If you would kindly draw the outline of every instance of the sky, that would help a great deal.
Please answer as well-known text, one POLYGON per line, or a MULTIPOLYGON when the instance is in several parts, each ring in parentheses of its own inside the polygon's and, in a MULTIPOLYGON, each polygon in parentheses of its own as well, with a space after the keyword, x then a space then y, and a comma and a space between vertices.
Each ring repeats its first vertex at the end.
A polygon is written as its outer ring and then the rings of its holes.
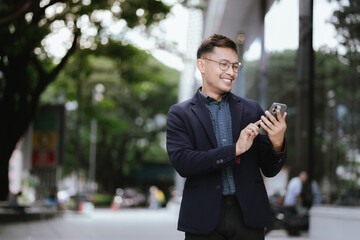
MULTIPOLYGON (((286 49, 297 49, 299 38, 299 0, 275 0, 272 6, 266 15, 265 20, 265 47, 266 51, 282 51, 286 49)), ((334 2, 329 2, 329 0, 314 0, 313 17, 313 48, 316 50, 325 45, 329 47, 334 47, 337 45, 336 32, 332 24, 328 23, 334 10, 338 9, 338 4, 334 2)), ((180 6, 176 6, 172 11, 172 15, 162 23, 168 31, 165 37, 169 40, 177 42, 180 50, 185 51, 187 18, 186 10, 180 6)), ((247 61, 255 60, 260 58, 261 47, 259 39, 250 46, 249 50, 245 53, 244 58, 247 61)), ((182 60, 174 56, 168 55, 164 55, 167 60, 163 63, 180 70, 183 68, 182 60)), ((153 56, 161 58, 162 53, 157 51, 153 51, 153 56)))
MULTIPOLYGON (((298 45, 299 27, 299 0, 275 0, 271 8, 266 15, 265 20, 265 47, 267 51, 282 51, 286 49, 297 49, 298 45)), ((333 26, 328 22, 334 10, 338 7, 337 3, 327 0, 314 0, 313 25, 313 47, 316 51, 322 46, 333 47, 337 45, 336 32, 333 26)), ((186 9, 179 4, 173 7, 169 16, 160 23, 155 35, 162 39, 176 43, 174 49, 179 52, 185 52, 186 46, 188 19, 188 13, 186 9)), ((167 65, 181 71, 184 67, 182 59, 176 54, 156 48, 155 40, 145 35, 142 28, 138 28, 134 31, 128 32, 126 36, 129 42, 142 49, 146 50, 162 62, 167 65)), ((59 46, 68 44, 70 35, 68 31, 61 29, 58 34, 49 37, 49 49, 56 57, 62 57, 66 52, 64 48, 59 46)), ((256 40, 250 47, 244 56, 245 61, 251 61, 260 58, 260 41, 256 40)), ((111 28, 113 32, 119 32, 125 23, 121 22, 111 28)), ((162 0, 167 3, 174 3, 176 0, 162 0)))
MULTIPOLYGON (((265 18, 265 49, 268 51, 282 51, 285 49, 298 49, 299 33, 299 4, 298 0, 281 0, 279 1, 275 1, 265 18)), ((338 9, 338 4, 334 2, 330 2, 327 0, 314 0, 313 17, 313 48, 316 50, 325 45, 329 47, 334 47, 337 45, 336 32, 332 24, 328 23, 334 10, 338 9)), ((247 60, 252 60, 260 58, 260 42, 256 41, 250 48, 244 57, 247 60)))

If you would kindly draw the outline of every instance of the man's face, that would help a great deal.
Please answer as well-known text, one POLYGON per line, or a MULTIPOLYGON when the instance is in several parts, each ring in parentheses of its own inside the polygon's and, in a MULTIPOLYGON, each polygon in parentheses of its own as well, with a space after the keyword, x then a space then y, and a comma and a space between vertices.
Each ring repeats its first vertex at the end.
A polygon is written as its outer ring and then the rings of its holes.
POLYGON ((198 67, 202 75, 203 81, 202 92, 211 97, 219 101, 224 93, 230 92, 232 85, 237 76, 239 74, 232 69, 233 63, 238 63, 238 57, 235 51, 231 48, 215 47, 213 52, 205 54, 198 62, 198 67), (231 64, 227 70, 221 70, 218 62, 223 60, 228 60, 231 64))

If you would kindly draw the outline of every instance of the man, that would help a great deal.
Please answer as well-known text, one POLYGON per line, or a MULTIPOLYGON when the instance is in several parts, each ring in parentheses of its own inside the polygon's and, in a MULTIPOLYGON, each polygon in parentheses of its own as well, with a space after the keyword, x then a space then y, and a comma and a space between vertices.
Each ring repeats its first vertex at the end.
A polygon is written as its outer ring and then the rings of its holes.
POLYGON ((288 185, 286 193, 284 200, 284 206, 289 207, 296 207, 297 204, 302 204, 301 201, 302 201, 301 196, 303 185, 307 180, 308 177, 306 172, 302 170, 298 176, 291 179, 288 185))
POLYGON ((299 175, 291 179, 288 185, 286 193, 284 200, 284 207, 285 205, 284 214, 285 214, 284 223, 285 228, 288 232, 289 235, 295 236, 299 235, 301 230, 308 230, 308 209, 304 205, 304 199, 302 198, 303 188, 304 184, 307 182, 308 176, 305 171, 301 171, 299 175))
POLYGON ((169 111, 167 122, 167 149, 169 157, 175 169, 182 177, 186 178, 181 206, 179 215, 178 230, 185 232, 185 239, 189 240, 235 239, 264 239, 264 227, 273 224, 266 191, 263 182, 262 174, 267 177, 273 177, 281 170, 286 158, 286 145, 284 138, 286 127, 285 117, 277 111, 277 119, 267 111, 268 120, 264 117, 264 113, 259 104, 254 101, 238 97, 230 92, 233 83, 242 67, 238 60, 236 44, 230 39, 222 35, 214 34, 202 42, 197 51, 197 65, 202 77, 202 86, 196 93, 193 98, 186 101, 172 106, 169 111), (268 132, 268 136, 258 134, 260 125, 268 132))

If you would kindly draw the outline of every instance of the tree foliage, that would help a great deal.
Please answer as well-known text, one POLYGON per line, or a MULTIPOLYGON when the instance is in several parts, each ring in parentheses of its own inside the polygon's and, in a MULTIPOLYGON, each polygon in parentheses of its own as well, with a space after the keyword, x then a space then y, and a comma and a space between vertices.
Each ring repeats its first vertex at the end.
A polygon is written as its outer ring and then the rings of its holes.
POLYGON ((111 33, 105 20, 118 21, 123 25, 122 31, 140 25, 146 27, 164 18, 171 8, 158 0, 134 0, 130 1, 110 0, 106 1, 100 0, 86 0, 82 1, 76 0, 67 1, 63 0, 43 0, 39 1, 25 0, 2 0, 0 6, 0 111, 2 116, 0 120, 0 200, 5 200, 8 192, 8 161, 18 140, 25 132, 34 115, 39 103, 39 98, 49 84, 53 82, 65 65, 71 55, 78 49, 94 49, 101 43, 106 43, 111 33), (63 58, 57 59, 55 65, 47 44, 47 37, 59 32, 68 34, 70 40, 64 44, 66 51, 63 58))
MULTIPOLYGON (((353 73, 350 66, 342 61, 337 52, 325 48, 315 52, 314 100, 314 105, 315 112, 313 113, 315 133, 314 138, 314 157, 315 161, 313 165, 314 176, 316 180, 321 181, 326 179, 335 186, 337 177, 337 167, 346 165, 348 158, 346 154, 350 149, 348 143, 353 130, 349 129, 350 123, 347 118, 350 115, 351 103, 347 101, 348 95, 352 90, 348 88, 346 84, 344 86, 344 79, 350 79, 354 77, 353 73)), ((295 132, 296 101, 294 97, 296 94, 296 51, 290 50, 286 50, 282 52, 274 52, 268 54, 268 68, 267 77, 268 81, 267 88, 267 102, 269 106, 273 101, 286 103, 288 105, 287 126, 288 126, 286 135, 288 150, 288 160, 286 164, 290 169, 294 167, 292 163, 297 150, 294 149, 296 137, 295 132)), ((258 61, 246 63, 246 86, 247 97, 255 99, 259 99, 258 92, 258 85, 259 81, 257 72, 258 66, 258 61)), ((338 189, 335 188, 331 190, 335 193, 338 189)))
POLYGON ((360 0, 352 0, 350 1, 338 1, 340 8, 333 13, 333 17, 331 18, 331 22, 337 30, 338 34, 338 38, 340 43, 345 49, 344 60, 351 65, 360 66, 360 23, 359 19, 360 11, 360 0))
POLYGON ((360 73, 360 0, 352 1, 338 1, 339 5, 339 9, 334 12, 331 22, 337 30, 339 41, 342 47, 339 47, 338 54, 341 61, 349 67, 348 71, 343 74, 337 91, 334 97, 336 105, 343 115, 339 125, 344 130, 338 133, 340 142, 346 142, 347 146, 343 152, 345 161, 342 161, 339 170, 341 183, 348 187, 352 187, 359 186, 360 168, 359 160, 360 154, 360 143, 359 139, 360 131, 357 124, 360 120, 360 104, 359 106, 360 93, 359 85, 360 73))
POLYGON ((76 161, 79 161, 79 169, 88 170, 89 158, 90 121, 95 118, 98 124, 96 180, 100 185, 102 190, 110 193, 114 192, 115 188, 129 184, 129 174, 145 162, 168 162, 167 154, 161 144, 163 140, 166 114, 171 104, 175 103, 177 99, 177 83, 180 73, 164 66, 144 51, 141 51, 130 45, 124 45, 120 42, 111 41, 108 45, 100 47, 93 51, 83 51, 73 56, 60 75, 58 80, 50 86, 43 96, 43 102, 48 103, 57 99, 59 94, 65 95, 66 101, 77 101, 79 109, 75 111, 68 111, 67 122, 67 128, 66 159, 63 165, 64 175, 76 170, 76 161), (100 101, 94 103, 92 99, 94 87, 101 82, 105 87, 104 98, 100 101), (80 113, 82 119, 80 139, 77 139, 76 132, 78 127, 76 120, 80 113), (81 141, 81 154, 78 160, 75 147, 77 141, 81 141), (78 81, 82 81, 80 88, 76 88, 78 81), (80 94, 75 93, 80 90, 80 94))
MULTIPOLYGON (((360 93, 359 87, 360 71, 360 20, 360 1, 343 1, 333 0, 339 2, 339 9, 334 12, 330 21, 337 30, 340 45, 333 49, 324 47, 315 53, 314 68, 315 72, 314 81, 314 113, 313 113, 315 133, 313 141, 314 156, 313 173, 315 179, 322 182, 329 191, 326 193, 338 194, 346 188, 359 186, 360 167, 358 161, 360 154, 359 128, 357 126, 360 119, 360 109, 359 105, 360 93)), ((296 153, 295 144, 295 118, 296 110, 295 101, 296 91, 295 87, 296 71, 296 51, 285 51, 281 53, 268 53, 268 71, 266 76, 268 80, 267 88, 268 104, 274 101, 282 101, 288 104, 288 113, 287 122, 288 126, 287 137, 289 155, 287 165, 292 169, 291 159, 294 159, 296 153)), ((247 96, 259 100, 257 62, 246 63, 248 67, 246 74, 246 80, 247 96)), ((329 197, 324 201, 332 202, 329 197)))

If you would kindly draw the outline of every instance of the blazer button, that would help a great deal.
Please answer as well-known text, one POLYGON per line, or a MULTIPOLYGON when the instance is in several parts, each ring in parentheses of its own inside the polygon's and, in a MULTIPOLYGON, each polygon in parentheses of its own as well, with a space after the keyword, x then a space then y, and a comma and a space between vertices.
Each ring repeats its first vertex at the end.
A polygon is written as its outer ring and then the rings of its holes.
POLYGON ((217 191, 218 190, 220 189, 220 185, 216 185, 215 187, 217 191))
POLYGON ((223 159, 220 159, 219 162, 222 163, 223 163, 223 159))
POLYGON ((220 162, 219 160, 216 160, 216 161, 217 166, 220 162))

